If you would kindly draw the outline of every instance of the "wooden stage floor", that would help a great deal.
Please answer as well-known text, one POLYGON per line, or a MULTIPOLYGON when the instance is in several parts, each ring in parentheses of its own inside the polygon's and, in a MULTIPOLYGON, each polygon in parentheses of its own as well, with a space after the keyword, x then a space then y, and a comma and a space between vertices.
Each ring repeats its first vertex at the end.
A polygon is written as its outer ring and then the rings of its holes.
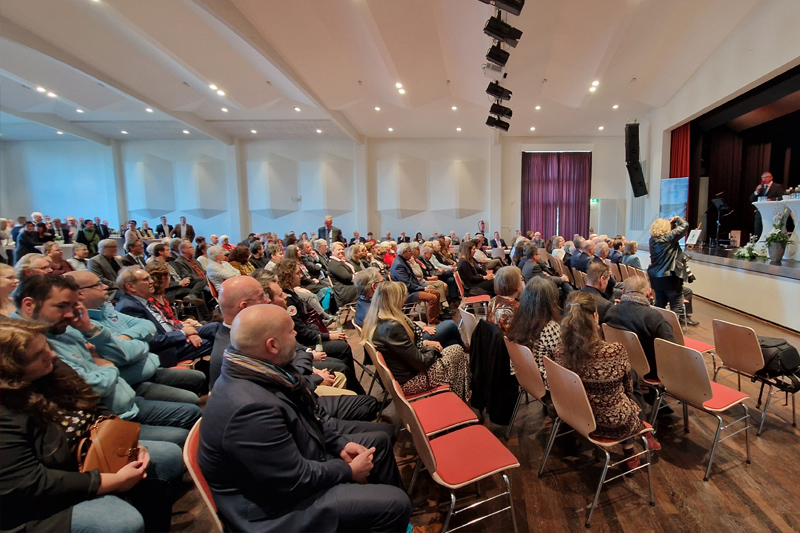
MULTIPOLYGON (((598 532, 696 532, 700 531, 753 532, 800 531, 800 431, 792 426, 791 401, 784 407, 784 397, 776 392, 769 410, 762 437, 755 437, 755 427, 750 430, 752 464, 746 465, 744 434, 739 434, 719 445, 710 481, 703 482, 705 467, 716 427, 715 418, 690 408, 690 433, 685 434, 679 405, 674 416, 661 419, 657 436, 663 449, 655 454, 653 470, 656 507, 648 505, 646 475, 641 471, 631 478, 622 478, 605 486, 592 520, 591 530, 598 532)), ((584 531, 585 506, 591 501, 601 467, 591 464, 576 471, 575 465, 590 462, 593 450, 585 443, 579 448, 579 456, 566 458, 557 444, 548 463, 549 474, 540 479, 537 474, 552 423, 537 402, 521 406, 508 446, 520 461, 521 467, 510 472, 519 532, 584 531)), ((717 318, 752 327, 761 335, 786 338, 796 346, 800 346, 800 336, 696 297, 693 317, 702 324, 691 328, 688 336, 713 344, 711 320, 717 318)), ((450 501, 445 490, 439 488, 424 471, 420 476, 412 498, 416 508, 411 520, 418 532, 437 533, 441 530, 443 516, 437 509, 438 502, 450 501)), ((214 531, 210 516, 187 475, 185 479, 185 492, 173 509, 172 531, 203 532, 214 531)), ((399 462, 408 462, 400 468, 406 483, 410 481, 415 456, 410 437, 404 430, 400 435, 395 451, 399 462)), ((508 512, 467 527, 464 531, 508 532, 513 529, 508 512)), ((742 379, 742 389, 752 397, 746 403, 754 416, 760 417, 761 411, 755 409, 758 386, 742 379)), ((480 484, 484 495, 499 493, 501 480, 496 476, 480 484)), ((349 331, 354 352, 359 359, 363 355, 354 331, 349 331)), ((467 503, 474 498, 474 489, 467 488, 457 493, 467 503)), ((502 440, 506 427, 487 423, 488 427, 502 440)), ((736 377, 725 373, 719 381, 736 388, 736 377)), ((453 528, 471 519, 466 513, 450 522, 453 528)), ((385 412, 389 420, 398 420, 391 405, 385 412)), ((488 505, 498 510, 506 499, 499 499, 488 505)))

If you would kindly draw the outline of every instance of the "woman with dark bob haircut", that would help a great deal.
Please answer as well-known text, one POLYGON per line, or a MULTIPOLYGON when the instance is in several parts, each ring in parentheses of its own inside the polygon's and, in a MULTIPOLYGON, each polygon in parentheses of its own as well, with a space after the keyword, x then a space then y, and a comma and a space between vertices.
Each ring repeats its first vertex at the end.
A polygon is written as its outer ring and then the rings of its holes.
POLYGON ((99 402, 98 395, 74 370, 57 358, 48 345, 45 326, 18 320, 2 320, 0 324, 0 494, 0 530, 55 531, 99 531, 116 532, 169 531, 171 509, 184 472, 181 449, 174 443, 139 440, 139 457, 115 473, 101 473, 97 469, 80 474, 76 455, 79 441, 88 435, 89 429, 98 417, 113 414, 99 402))

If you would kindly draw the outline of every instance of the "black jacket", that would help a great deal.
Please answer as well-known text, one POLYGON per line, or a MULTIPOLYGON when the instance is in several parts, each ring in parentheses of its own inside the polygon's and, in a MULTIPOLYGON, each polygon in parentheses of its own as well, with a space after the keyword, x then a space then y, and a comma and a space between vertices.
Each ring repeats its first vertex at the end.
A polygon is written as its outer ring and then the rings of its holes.
POLYGON ((648 273, 651 278, 675 276, 685 281, 687 277, 683 252, 680 247, 679 240, 686 235, 689 229, 689 225, 683 218, 677 217, 675 227, 667 233, 659 237, 651 237, 649 240, 649 249, 651 257, 648 273))
MULTIPOLYGON (((43 421, 26 413, 0 405, 0 507, 0 530, 57 531, 69 532, 73 506, 84 501, 94 498, 100 486, 100 474, 98 470, 80 474, 75 456, 70 449, 64 429, 59 425, 43 421)), ((111 414, 104 406, 98 406, 97 415, 111 414)), ((54 365, 67 365, 56 358, 54 365)))
POLYGON ((376 349, 384 356, 387 366, 397 381, 402 385, 432 365, 439 358, 439 353, 436 349, 429 347, 417 348, 416 342, 410 338, 402 324, 394 320, 381 319, 378 323, 372 338, 372 342, 376 349))
POLYGON ((518 393, 518 383, 516 377, 510 374, 510 359, 503 338, 503 334, 499 327, 482 319, 478 323, 471 338, 470 363, 472 378, 471 386, 473 394, 471 405, 480 411, 487 407, 490 420, 494 423, 506 426, 510 421, 518 393))
POLYGON ((607 312, 613 305, 613 303, 607 299, 606 295, 602 293, 597 289, 588 285, 581 289, 581 291, 590 294, 595 300, 599 317, 599 322, 600 324, 604 323, 607 312))
POLYGON ((617 305, 612 306, 605 314, 605 323, 615 328, 636 333, 650 366, 650 373, 645 378, 658 380, 654 349, 654 339, 659 338, 672 342, 676 342, 672 328, 659 312, 646 305, 630 301, 624 301, 617 305))

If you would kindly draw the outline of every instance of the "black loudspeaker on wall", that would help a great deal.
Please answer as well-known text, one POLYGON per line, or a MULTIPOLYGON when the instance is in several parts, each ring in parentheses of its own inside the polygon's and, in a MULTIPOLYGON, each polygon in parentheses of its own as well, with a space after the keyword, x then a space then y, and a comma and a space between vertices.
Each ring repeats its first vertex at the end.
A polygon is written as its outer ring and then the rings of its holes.
POLYGON ((640 161, 633 161, 626 164, 634 196, 635 197, 640 197, 648 194, 647 188, 643 173, 642 167, 640 161))
POLYGON ((626 124, 625 131, 625 142, 626 164, 634 196, 635 197, 640 197, 648 194, 647 187, 640 161, 639 138, 639 123, 626 124))

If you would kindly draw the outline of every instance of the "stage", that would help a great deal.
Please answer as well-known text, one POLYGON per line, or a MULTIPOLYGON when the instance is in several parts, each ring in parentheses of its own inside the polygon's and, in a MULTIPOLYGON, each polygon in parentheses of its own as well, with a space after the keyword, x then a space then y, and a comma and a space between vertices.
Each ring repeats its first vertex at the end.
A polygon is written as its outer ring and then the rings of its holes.
MULTIPOLYGON (((748 261, 733 258, 734 249, 726 250, 722 249, 710 250, 706 249, 685 250, 691 259, 689 265, 697 280, 688 285, 696 294, 710 300, 740 311, 796 331, 800 332, 800 260, 783 260, 780 265, 771 265, 767 259, 748 261)), ((649 251, 640 249, 637 255, 646 269, 649 264, 649 251)))

